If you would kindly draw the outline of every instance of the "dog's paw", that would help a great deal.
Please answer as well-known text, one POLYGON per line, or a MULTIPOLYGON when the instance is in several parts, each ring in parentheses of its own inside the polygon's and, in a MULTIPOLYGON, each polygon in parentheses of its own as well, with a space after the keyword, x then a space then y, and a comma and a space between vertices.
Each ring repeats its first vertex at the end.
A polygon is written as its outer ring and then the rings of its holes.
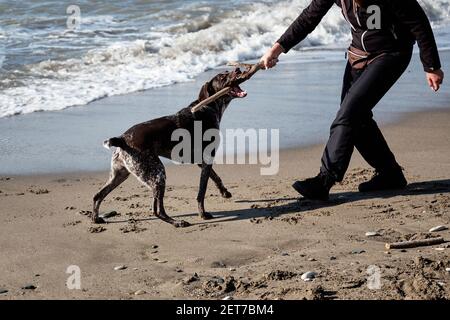
POLYGON ((222 197, 226 199, 232 198, 232 194, 228 191, 226 191, 222 193, 222 197))
POLYGON ((180 221, 174 221, 173 224, 176 228, 185 228, 191 226, 191 224, 183 220, 178 220, 180 221))
POLYGON ((106 223, 105 219, 104 219, 100 217, 94 217, 92 220, 93 223, 96 224, 106 224, 106 223))
POLYGON ((211 213, 206 212, 204 212, 204 213, 200 215, 203 220, 210 220, 215 218, 210 214, 211 213))

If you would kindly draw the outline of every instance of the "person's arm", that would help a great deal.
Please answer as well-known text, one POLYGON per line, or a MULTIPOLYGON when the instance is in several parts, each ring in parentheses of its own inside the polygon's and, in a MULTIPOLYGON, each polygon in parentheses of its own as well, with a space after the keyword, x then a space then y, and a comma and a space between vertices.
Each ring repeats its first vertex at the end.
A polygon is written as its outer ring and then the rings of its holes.
POLYGON ((334 3, 334 0, 313 0, 309 6, 303 10, 299 17, 294 21, 286 31, 278 40, 272 48, 268 50, 266 54, 262 57, 261 62, 265 68, 271 68, 275 66, 278 61, 279 54, 289 52, 292 48, 303 40, 315 29, 322 19, 330 9, 334 3))
POLYGON ((420 56, 424 70, 427 74, 427 79, 430 86, 433 90, 437 91, 442 83, 444 77, 444 73, 441 69, 441 64, 438 50, 432 28, 427 16, 417 0, 391 0, 386 2, 391 6, 393 12, 400 22, 409 28, 411 32, 414 36, 418 44, 420 51, 420 56))

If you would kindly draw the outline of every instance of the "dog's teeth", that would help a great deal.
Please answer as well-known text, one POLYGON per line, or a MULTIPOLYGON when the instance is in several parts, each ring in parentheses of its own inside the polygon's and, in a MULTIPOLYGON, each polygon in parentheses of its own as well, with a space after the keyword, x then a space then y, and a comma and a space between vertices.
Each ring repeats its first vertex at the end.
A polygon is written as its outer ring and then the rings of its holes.
POLYGON ((109 140, 105 141, 104 140, 103 147, 106 148, 107 150, 111 150, 111 146, 109 140))

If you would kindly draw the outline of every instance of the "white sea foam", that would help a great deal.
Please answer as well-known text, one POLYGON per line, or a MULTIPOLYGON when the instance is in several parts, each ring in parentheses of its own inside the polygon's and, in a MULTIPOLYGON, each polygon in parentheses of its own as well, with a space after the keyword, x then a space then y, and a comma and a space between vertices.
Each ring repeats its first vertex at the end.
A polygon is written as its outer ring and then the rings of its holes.
MULTIPOLYGON (((81 56, 64 60, 60 58, 30 64, 0 80, 0 117, 46 110, 60 110, 71 106, 84 105, 99 98, 153 88, 191 80, 205 70, 219 66, 229 61, 254 59, 260 57, 284 31, 310 1, 306 0, 291 0, 272 3, 266 2, 243 6, 240 10, 231 10, 220 15, 212 13, 212 7, 195 8, 200 13, 193 18, 182 12, 169 11, 157 13, 164 23, 152 26, 150 30, 139 35, 140 39, 129 41, 113 38, 94 38, 97 44, 93 49, 87 50, 81 56)), ((349 40, 348 26, 343 19, 338 9, 334 8, 324 19, 317 29, 300 45, 304 48, 311 47, 344 47, 349 40)), ((109 37, 120 30, 122 22, 109 15, 100 16, 83 17, 80 34, 85 35, 90 33, 107 32, 109 37)), ((425 9, 438 26, 445 25, 449 20, 449 0, 422 0, 425 9)), ((42 44, 35 51, 50 46, 57 47, 59 37, 74 38, 73 48, 77 47, 80 35, 68 32, 47 36, 50 42, 42 44)), ((138 30, 124 24, 123 28, 133 31, 138 30)), ((0 62, 2 62, 2 52, 0 47, 0 62)))

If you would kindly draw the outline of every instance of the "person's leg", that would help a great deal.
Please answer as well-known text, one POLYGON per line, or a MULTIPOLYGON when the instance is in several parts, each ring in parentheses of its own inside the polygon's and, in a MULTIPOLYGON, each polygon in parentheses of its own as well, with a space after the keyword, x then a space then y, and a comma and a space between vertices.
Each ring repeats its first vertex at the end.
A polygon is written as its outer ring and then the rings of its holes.
MULTIPOLYGON (((329 189, 333 186, 335 182, 335 178, 331 177, 328 173, 323 173, 321 172, 318 176, 304 181, 296 181, 293 185, 294 189, 305 197, 310 199, 319 200, 327 200, 329 195, 329 189)), ((341 94, 341 103, 343 102, 348 92, 352 85, 357 79, 361 73, 361 71, 357 71, 353 69, 348 62, 344 73, 342 89, 341 94)))
MULTIPOLYGON (((373 117, 371 110, 363 120, 361 124, 355 131, 354 145, 367 162, 379 172, 399 170, 400 166, 399 166, 382 133, 373 117)), ((377 88, 379 92, 374 94, 378 96, 388 91, 406 69, 409 64, 411 57, 410 55, 402 55, 396 69, 391 75, 391 79, 387 79, 377 88)), ((374 64, 372 74, 382 73, 385 69, 384 63, 374 64)), ((377 81, 377 79, 372 79, 369 77, 368 81, 377 81)))
POLYGON ((371 119, 367 119, 367 122, 362 124, 360 128, 356 132, 354 142, 356 148, 369 165, 378 171, 386 171, 400 168, 396 160, 376 122, 372 117, 371 119))
POLYGON ((322 159, 322 172, 329 174, 338 181, 342 181, 350 161, 354 146, 358 148, 364 158, 375 168, 382 168, 396 165, 396 161, 377 125, 373 118, 372 110, 401 76, 410 62, 410 55, 389 54, 378 59, 368 66, 359 76, 349 89, 342 103, 336 118, 331 127, 331 134, 322 159))
MULTIPOLYGON (((321 180, 326 182, 322 188, 329 192, 330 179, 336 182, 342 181, 349 164, 355 144, 362 152, 364 157, 373 165, 385 165, 392 163, 395 159, 389 149, 386 142, 373 119, 372 110, 375 106, 404 72, 410 60, 410 55, 404 55, 388 54, 376 60, 363 71, 351 70, 351 77, 347 71, 344 79, 343 98, 341 106, 331 127, 330 137, 322 157, 321 180)), ((311 193, 306 190, 312 183, 297 182, 294 186, 296 190, 310 198, 314 198, 315 192, 311 193)), ((324 199, 324 190, 321 191, 319 198, 324 199)))

